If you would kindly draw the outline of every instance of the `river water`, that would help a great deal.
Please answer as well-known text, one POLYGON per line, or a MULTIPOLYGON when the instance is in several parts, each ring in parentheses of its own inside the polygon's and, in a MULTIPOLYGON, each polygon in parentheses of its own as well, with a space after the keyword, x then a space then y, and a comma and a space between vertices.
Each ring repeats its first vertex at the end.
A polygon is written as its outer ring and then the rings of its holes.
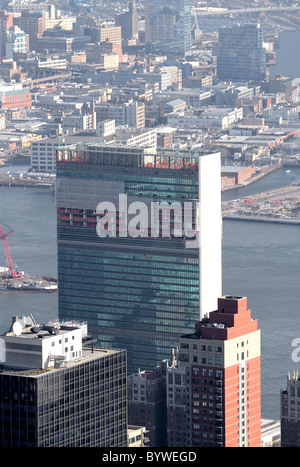
MULTIPOLYGON (((223 293, 248 296, 248 306, 252 311, 252 317, 257 319, 262 336, 262 417, 280 419, 280 389, 285 387, 287 372, 297 368, 291 357, 293 349, 292 342, 294 338, 300 338, 299 314, 300 294, 299 290, 300 268, 300 226, 254 222, 223 220, 223 293)), ((55 201, 53 193, 47 188, 10 187, 0 188, 0 221, 15 231, 8 238, 14 262, 18 264, 19 269, 34 275, 57 276, 56 235, 56 220, 55 201)), ((0 297, 0 333, 6 331, 10 324, 12 315, 26 315, 33 314, 37 322, 42 323, 57 317, 57 294, 29 293, 13 293, 1 292, 0 297)), ((245 188, 225 192, 222 196, 224 200, 233 199, 280 187, 300 179, 300 168, 294 168, 287 174, 285 169, 279 169, 245 188)), ((5 264, 2 245, 0 245, 0 266, 5 264)))
POLYGON ((299 46, 300 34, 300 30, 287 30, 280 33, 279 40, 279 48, 276 52, 276 64, 270 67, 270 76, 273 78, 278 73, 286 77, 290 77, 295 79, 300 78, 300 51, 299 46))

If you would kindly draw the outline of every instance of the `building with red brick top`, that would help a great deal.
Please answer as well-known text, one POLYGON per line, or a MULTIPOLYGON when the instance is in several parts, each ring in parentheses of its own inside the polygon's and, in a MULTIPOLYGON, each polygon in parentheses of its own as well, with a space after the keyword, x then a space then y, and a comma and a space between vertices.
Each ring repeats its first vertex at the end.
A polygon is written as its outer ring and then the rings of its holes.
POLYGON ((9 30, 13 25, 13 14, 3 10, 1 10, 0 13, 0 29, 3 30, 9 30))
MULTIPOLYGON (((211 313, 195 325, 195 333, 183 336, 180 340, 179 362, 170 366, 167 370, 174 378, 167 377, 167 402, 168 414, 175 418, 176 412, 184 415, 177 417, 176 425, 181 432, 183 428, 187 435, 184 445, 195 447, 261 447, 261 381, 260 358, 260 331, 257 325, 257 320, 251 318, 251 312, 247 307, 247 297, 224 296, 218 300, 218 310, 211 313), (178 411, 174 399, 177 393, 184 390, 189 396, 184 404, 184 412, 182 408, 182 399, 178 411), (174 385, 178 373, 181 373, 181 387, 174 385)), ((172 431, 172 439, 168 438, 168 446, 175 446, 180 447, 180 438, 172 431)))
POLYGON ((5 83, 0 83, 0 109, 15 109, 32 108, 32 96, 30 92, 29 88, 23 88, 21 84, 13 85, 8 85, 5 83))
POLYGON ((255 176, 256 171, 255 167, 249 166, 245 167, 237 166, 222 166, 221 169, 222 177, 226 177, 230 179, 234 180, 234 184, 241 184, 246 181, 250 179, 254 174, 255 176))

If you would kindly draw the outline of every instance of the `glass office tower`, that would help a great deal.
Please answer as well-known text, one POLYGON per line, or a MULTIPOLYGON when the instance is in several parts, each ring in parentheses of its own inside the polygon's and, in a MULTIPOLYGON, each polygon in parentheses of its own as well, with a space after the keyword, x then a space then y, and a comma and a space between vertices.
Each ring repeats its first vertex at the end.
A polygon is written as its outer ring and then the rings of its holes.
POLYGON ((150 47, 154 51, 161 53, 169 53, 184 56, 191 54, 192 46, 192 39, 191 32, 192 28, 191 15, 191 0, 172 0, 171 2, 166 0, 145 0, 145 35, 146 45, 150 47))
POLYGON ((64 320, 78 319, 87 321, 92 335, 97 337, 100 345, 111 348, 125 348, 128 352, 128 373, 151 368, 170 356, 171 349, 177 346, 182 332, 194 329, 194 323, 217 306, 217 300, 221 293, 221 215, 220 154, 165 151, 150 155, 143 148, 120 145, 79 144, 59 149, 57 153, 57 185, 56 192, 58 216, 58 279, 59 319, 64 320))
POLYGON ((219 31, 219 40, 217 46, 217 77, 222 81, 246 82, 251 80, 258 81, 264 80, 266 76, 266 51, 263 47, 263 29, 260 24, 247 24, 230 27, 222 27, 219 31))

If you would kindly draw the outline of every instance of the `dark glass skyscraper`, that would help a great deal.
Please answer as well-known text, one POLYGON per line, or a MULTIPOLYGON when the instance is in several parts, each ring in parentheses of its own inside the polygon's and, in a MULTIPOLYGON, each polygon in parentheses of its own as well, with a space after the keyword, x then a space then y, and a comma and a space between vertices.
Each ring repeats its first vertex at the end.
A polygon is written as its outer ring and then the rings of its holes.
POLYGON ((161 53, 169 53, 184 56, 191 54, 192 44, 191 31, 192 27, 191 20, 191 0, 174 0, 170 1, 164 0, 145 0, 145 34, 146 44, 154 51, 161 53))
POLYGON ((169 356, 172 348, 177 346, 182 330, 192 330, 199 317, 217 306, 217 300, 221 292, 221 239, 220 154, 182 152, 178 153, 172 151, 152 154, 141 148, 119 145, 79 144, 58 150, 57 167, 58 252, 58 276, 59 318, 65 320, 76 319, 87 321, 92 334, 98 339, 101 346, 128 349, 128 373, 154 367, 169 356), (187 212, 193 214, 190 232, 180 222, 187 212), (105 212, 111 232, 99 231, 105 212), (160 229, 168 215, 170 219, 170 231, 160 229), (135 224, 139 224, 139 231, 133 228, 135 224), (196 231, 198 240, 192 238, 196 231), (156 231, 156 219, 160 227, 156 231), (154 212, 158 205, 160 209, 154 212))
POLYGON ((260 24, 248 24, 229 27, 219 28, 219 39, 217 47, 217 77, 222 81, 246 82, 251 80, 258 81, 265 79, 266 71, 266 52, 263 46, 263 31, 260 24))
POLYGON ((85 324, 72 322, 68 323, 56 323, 45 325, 27 325, 23 318, 15 322, 21 330, 14 327, 6 334, 0 336, 1 353, 0 390, 0 447, 127 447, 127 427, 126 350, 101 349, 87 345, 89 338, 84 332, 85 324))

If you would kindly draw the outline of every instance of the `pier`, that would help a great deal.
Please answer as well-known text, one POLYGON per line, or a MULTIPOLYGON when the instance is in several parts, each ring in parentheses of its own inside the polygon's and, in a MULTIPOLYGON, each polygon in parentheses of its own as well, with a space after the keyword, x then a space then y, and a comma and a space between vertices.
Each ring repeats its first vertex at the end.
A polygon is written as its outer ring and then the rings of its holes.
POLYGON ((3 173, 0 173, 0 186, 19 186, 26 187, 24 186, 39 187, 46 187, 53 188, 55 181, 55 175, 47 174, 39 174, 23 172, 21 173, 11 173, 7 174, 3 173))
POLYGON ((250 197, 246 197, 239 199, 222 202, 222 209, 223 219, 266 222, 275 222, 283 224, 300 224, 300 181, 291 185, 261 193, 256 194, 250 197))

